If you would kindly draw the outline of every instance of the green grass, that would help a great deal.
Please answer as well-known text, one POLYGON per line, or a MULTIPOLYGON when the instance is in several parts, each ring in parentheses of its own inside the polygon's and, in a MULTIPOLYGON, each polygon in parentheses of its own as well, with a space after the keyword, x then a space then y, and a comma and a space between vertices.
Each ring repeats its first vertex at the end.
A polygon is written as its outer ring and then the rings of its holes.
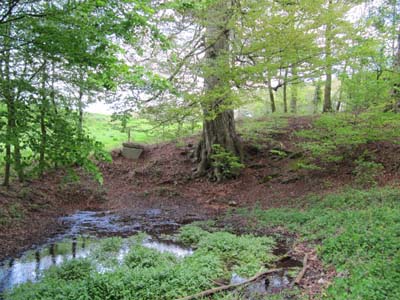
MULTIPOLYGON (((90 135, 98 141, 104 144, 106 150, 110 150, 114 148, 121 147, 122 143, 128 141, 128 136, 126 132, 123 132, 121 126, 116 122, 111 122, 111 116, 107 115, 86 113, 84 119, 85 127, 90 135)), ((135 119, 129 122, 128 126, 131 127, 131 140, 140 143, 150 143, 155 142, 159 139, 161 139, 159 132, 152 131, 153 126, 145 119, 135 119)))
POLYGON ((282 226, 293 232, 300 233, 304 240, 317 242, 319 253, 325 263, 334 265, 341 274, 326 291, 326 299, 349 300, 393 300, 400 299, 400 189, 387 187, 379 189, 365 190, 349 190, 340 194, 330 195, 323 198, 312 197, 305 209, 281 209, 242 211, 241 213, 257 219, 261 227, 282 226))
MULTIPOLYGON (((161 126, 143 118, 134 118, 128 122, 127 126, 131 131, 131 141, 141 143, 150 144, 174 140, 197 132, 199 128, 199 124, 195 124, 193 130, 189 124, 185 124, 179 129, 177 124, 161 126)), ((122 128, 119 122, 111 120, 111 116, 101 114, 85 113, 84 125, 90 135, 98 141, 104 144, 106 150, 111 150, 115 148, 121 147, 122 143, 128 141, 128 136, 127 131, 122 131, 122 128)))

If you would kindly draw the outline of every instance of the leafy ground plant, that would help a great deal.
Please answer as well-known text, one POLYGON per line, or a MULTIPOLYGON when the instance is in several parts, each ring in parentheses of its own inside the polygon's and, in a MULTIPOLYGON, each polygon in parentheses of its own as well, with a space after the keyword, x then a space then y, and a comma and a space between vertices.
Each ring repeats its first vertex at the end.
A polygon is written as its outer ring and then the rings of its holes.
MULTIPOLYGON (((197 293, 215 286, 215 280, 229 281, 233 272, 246 276, 253 275, 262 269, 273 261, 272 249, 275 243, 271 238, 261 237, 255 237, 251 235, 238 236, 225 232, 217 232, 211 233, 194 226, 187 226, 182 229, 177 239, 195 246, 195 250, 193 254, 184 258, 177 258, 167 253, 162 253, 142 246, 139 238, 131 240, 133 243, 125 259, 111 269, 99 271, 96 265, 96 259, 77 259, 45 272, 40 282, 21 284, 4 297, 9 300, 20 300, 41 299, 45 300, 62 299, 111 299, 115 300, 142 299, 150 300, 157 299, 177 299, 181 297, 197 293)), ((120 239, 112 238, 101 243, 96 257, 101 257, 102 264, 108 256, 111 261, 116 250, 113 244, 120 244, 120 239)), ((224 295, 216 295, 214 299, 220 299, 224 295)))
POLYGON ((327 290, 325 299, 349 300, 364 299, 362 300, 400 299, 400 274, 398 268, 400 264, 400 189, 389 187, 366 190, 347 190, 340 194, 329 195, 323 198, 317 197, 310 197, 306 209, 273 209, 264 211, 259 209, 242 212, 258 219, 260 226, 283 226, 293 232, 299 232, 306 241, 315 241, 321 256, 326 264, 333 264, 340 275, 327 290))

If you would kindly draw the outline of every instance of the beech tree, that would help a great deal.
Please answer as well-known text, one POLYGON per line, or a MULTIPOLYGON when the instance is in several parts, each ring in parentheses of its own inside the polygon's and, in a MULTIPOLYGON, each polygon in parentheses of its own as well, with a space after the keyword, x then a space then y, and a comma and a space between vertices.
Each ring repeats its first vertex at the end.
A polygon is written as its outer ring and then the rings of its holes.
MULTIPOLYGON (((213 145, 219 145, 233 154, 242 157, 242 147, 236 132, 233 108, 230 107, 231 87, 226 75, 224 73, 229 72, 230 66, 230 36, 231 32, 229 27, 230 21, 230 4, 225 1, 215 1, 217 2, 207 7, 205 37, 205 45, 206 49, 205 54, 204 87, 204 100, 202 104, 203 114, 203 134, 197 150, 199 165, 197 170, 197 174, 202 175, 211 167, 211 158, 213 151, 213 145)), ((217 167, 212 169, 216 180, 221 180, 221 171, 217 167)))

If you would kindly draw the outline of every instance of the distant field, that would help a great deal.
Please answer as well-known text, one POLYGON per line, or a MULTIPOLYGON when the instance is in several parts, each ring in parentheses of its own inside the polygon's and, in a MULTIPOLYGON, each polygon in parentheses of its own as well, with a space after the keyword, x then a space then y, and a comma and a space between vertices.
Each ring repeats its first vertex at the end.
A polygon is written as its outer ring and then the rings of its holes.
MULTIPOLYGON (((115 148, 120 147, 122 143, 128 141, 128 136, 127 132, 123 132, 119 122, 115 122, 111 121, 111 116, 101 114, 85 113, 84 125, 90 135, 98 141, 103 143, 107 151, 115 148)), ((128 127, 131 128, 131 141, 141 143, 151 144, 175 139, 181 136, 184 136, 194 132, 186 126, 178 132, 178 125, 171 126, 159 127, 142 118, 132 120, 128 123, 128 127)), ((193 129, 197 131, 197 127, 193 129)))

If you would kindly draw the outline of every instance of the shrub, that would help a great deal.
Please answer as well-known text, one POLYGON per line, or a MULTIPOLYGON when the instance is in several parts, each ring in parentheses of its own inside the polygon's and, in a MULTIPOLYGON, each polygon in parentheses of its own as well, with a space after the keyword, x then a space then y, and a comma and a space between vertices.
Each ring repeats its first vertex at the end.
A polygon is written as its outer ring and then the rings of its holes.
POLYGON ((217 180, 224 179, 228 179, 233 178, 238 176, 240 172, 245 166, 240 162, 240 158, 235 155, 229 151, 228 151, 218 144, 215 144, 212 146, 213 152, 211 156, 212 161, 212 165, 220 174, 216 177, 222 177, 217 180))

